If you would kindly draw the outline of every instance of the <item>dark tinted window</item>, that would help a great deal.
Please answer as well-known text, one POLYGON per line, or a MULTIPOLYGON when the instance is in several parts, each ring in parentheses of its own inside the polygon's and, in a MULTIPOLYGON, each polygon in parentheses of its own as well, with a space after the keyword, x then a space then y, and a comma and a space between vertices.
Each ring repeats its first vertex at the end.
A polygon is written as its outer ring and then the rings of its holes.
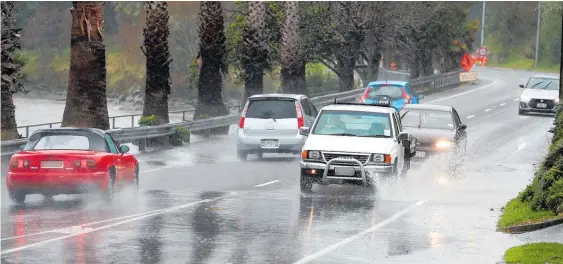
POLYGON ((301 102, 301 107, 302 107, 305 114, 305 115, 310 116, 312 116, 312 114, 309 106, 308 105, 307 101, 304 99, 302 99, 301 102))
POLYGON ((404 115, 402 117, 402 127, 411 127, 433 129, 450 130, 454 130, 454 121, 451 113, 445 111, 427 110, 409 109, 404 111, 404 115))
POLYGON ((251 99, 246 114, 245 118, 251 118, 268 119, 273 118, 277 119, 290 118, 297 118, 296 108, 295 104, 295 100, 291 99, 279 98, 263 98, 258 99, 251 99))
POLYGON ((97 134, 82 131, 64 132, 56 131, 58 132, 42 132, 33 134, 30 138, 24 149, 27 150, 90 150, 107 152, 107 146, 104 138, 97 134))
POLYGON ((377 96, 385 95, 390 97, 391 100, 394 100, 401 99, 403 94, 402 91, 402 87, 400 86, 394 86, 386 85, 388 86, 383 85, 385 86, 371 86, 369 87, 370 91, 369 91, 367 99, 373 99, 377 96))

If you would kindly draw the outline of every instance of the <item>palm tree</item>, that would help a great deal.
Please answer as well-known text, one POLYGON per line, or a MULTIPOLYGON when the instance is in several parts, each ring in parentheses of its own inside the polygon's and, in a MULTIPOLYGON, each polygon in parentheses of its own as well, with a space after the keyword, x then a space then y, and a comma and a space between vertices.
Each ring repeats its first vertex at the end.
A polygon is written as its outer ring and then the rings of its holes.
POLYGON ((143 112, 143 116, 148 116, 155 115, 158 122, 160 124, 169 122, 168 105, 168 97, 170 93, 170 71, 169 66, 172 61, 169 50, 168 40, 169 32, 168 23, 169 17, 166 2, 160 2, 150 1, 145 3, 145 9, 147 14, 145 27, 143 31, 144 41, 144 46, 141 48, 146 57, 146 76, 145 99, 143 112))
POLYGON ((282 68, 280 77, 283 91, 286 93, 306 93, 306 86, 303 82, 304 78, 300 78, 305 74, 304 67, 305 63, 300 45, 299 30, 300 17, 298 10, 298 1, 287 1, 285 4, 285 20, 282 30, 281 63, 282 68))
MULTIPOLYGON (((226 53, 226 39, 224 31, 224 21, 222 3, 217 1, 201 1, 199 19, 200 57, 201 61, 200 72, 198 83, 198 101, 194 116, 194 120, 225 115, 228 113, 222 98, 222 73, 227 74, 226 53)), ((217 130, 224 132, 224 128, 217 130)))
POLYGON ((109 121, 107 104, 106 85, 106 64, 105 46, 103 42, 104 16, 104 2, 87 1, 83 2, 75 1, 71 10, 72 21, 71 34, 71 47, 69 80, 66 103, 61 126, 66 127, 70 126, 77 127, 90 127, 104 129, 109 129, 109 121))
POLYGON ((14 1, 3 1, 1 4, 2 19, 1 40, 1 128, 1 140, 7 140, 19 138, 15 116, 15 107, 12 96, 17 92, 23 91, 23 86, 22 81, 25 77, 21 70, 23 66, 23 62, 15 56, 15 53, 21 49, 19 42, 18 43, 20 28, 15 27, 14 21, 11 16, 11 12, 14 6, 14 1))
POLYGON ((248 3, 248 9, 247 24, 243 31, 243 41, 242 48, 241 63, 244 69, 245 88, 244 101, 250 96, 263 92, 263 82, 264 70, 270 67, 269 60, 269 55, 268 34, 266 26, 266 4, 262 1, 252 1, 248 3))

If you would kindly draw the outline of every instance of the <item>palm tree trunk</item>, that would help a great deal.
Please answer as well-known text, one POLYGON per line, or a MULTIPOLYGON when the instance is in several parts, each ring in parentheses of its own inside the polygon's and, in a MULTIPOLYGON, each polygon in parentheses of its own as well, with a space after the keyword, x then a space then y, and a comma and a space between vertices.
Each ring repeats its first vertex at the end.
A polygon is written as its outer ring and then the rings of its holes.
POLYGON ((169 50, 168 40, 169 32, 168 23, 169 17, 166 2, 158 2, 150 1, 144 4, 147 15, 146 20, 146 25, 143 31, 144 39, 144 47, 142 50, 146 57, 146 75, 145 98, 143 112, 143 116, 148 116, 155 115, 158 124, 169 123, 168 102, 168 97, 171 91, 170 86, 170 71, 169 66, 172 61, 169 50))
POLYGON ((264 70, 269 67, 269 48, 268 44, 265 20, 266 16, 266 4, 262 1, 253 1, 248 3, 248 11, 247 24, 243 32, 242 56, 241 63, 244 69, 245 91, 243 101, 255 94, 263 93, 263 82, 264 70))
POLYGON ((17 139, 19 136, 17 129, 15 114, 15 107, 12 96, 12 92, 6 92, 2 87, 1 100, 1 140, 8 140, 17 139))
POLYGON ((280 76, 282 87, 284 93, 300 93, 302 88, 300 74, 303 58, 302 59, 299 43, 299 23, 298 2, 293 1, 285 2, 285 19, 282 31, 281 63, 282 68, 280 76))
POLYGON ((64 111, 61 127, 88 127, 104 129, 110 129, 107 104, 106 84, 105 46, 103 42, 104 14, 104 2, 81 2, 75 1, 71 10, 72 21, 71 36, 71 48, 69 80, 65 110, 64 111))

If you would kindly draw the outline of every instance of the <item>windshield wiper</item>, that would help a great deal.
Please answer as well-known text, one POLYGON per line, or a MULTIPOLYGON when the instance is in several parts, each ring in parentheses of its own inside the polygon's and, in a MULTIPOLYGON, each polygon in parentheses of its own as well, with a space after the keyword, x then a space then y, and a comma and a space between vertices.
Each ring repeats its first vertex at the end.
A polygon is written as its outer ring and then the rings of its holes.
POLYGON ((552 82, 553 81, 549 81, 546 85, 539 89, 546 89, 552 82))
POLYGON ((545 81, 541 81, 535 84, 528 88, 532 88, 535 87, 540 84, 544 82, 545 81))
POLYGON ((275 122, 276 122, 276 120, 270 112, 267 112, 259 116, 256 116, 260 118, 271 119, 275 122))
POLYGON ((358 137, 365 137, 380 138, 387 138, 391 136, 381 135, 363 135, 358 137))
POLYGON ((343 136, 358 136, 358 135, 347 133, 336 133, 334 134, 325 134, 328 135, 343 136))

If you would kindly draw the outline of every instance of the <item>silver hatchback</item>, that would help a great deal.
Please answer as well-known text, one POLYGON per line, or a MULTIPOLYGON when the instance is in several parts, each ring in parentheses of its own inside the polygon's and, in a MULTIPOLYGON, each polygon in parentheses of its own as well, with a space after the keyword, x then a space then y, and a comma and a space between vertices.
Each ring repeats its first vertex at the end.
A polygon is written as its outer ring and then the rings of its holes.
POLYGON ((241 159, 245 160, 249 154, 256 154, 260 158, 266 153, 292 153, 297 154, 301 152, 301 148, 305 140, 304 136, 299 134, 299 127, 310 127, 319 113, 309 98, 304 95, 290 94, 262 94, 249 97, 241 114, 237 140, 237 156, 241 159))

